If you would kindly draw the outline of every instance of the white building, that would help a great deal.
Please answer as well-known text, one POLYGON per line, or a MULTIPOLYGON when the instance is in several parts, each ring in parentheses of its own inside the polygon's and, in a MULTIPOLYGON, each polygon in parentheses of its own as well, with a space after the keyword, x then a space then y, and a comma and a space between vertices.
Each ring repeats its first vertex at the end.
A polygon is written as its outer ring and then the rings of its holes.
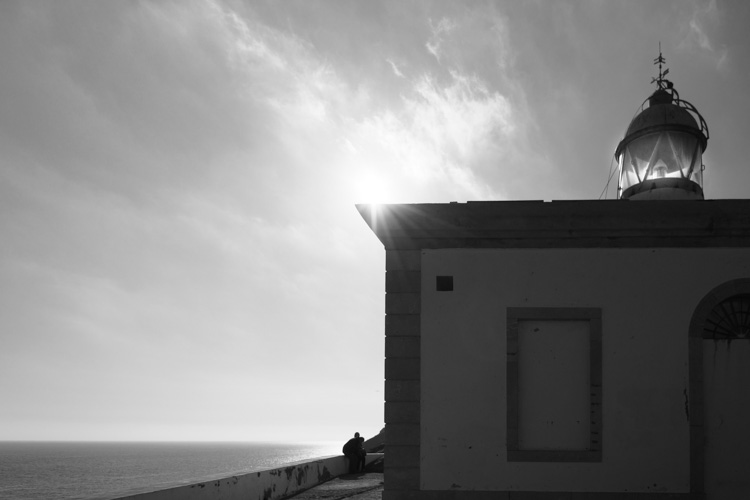
POLYGON ((708 138, 707 126, 694 107, 681 99, 659 72, 658 87, 615 151, 620 165, 620 200, 602 201, 530 202, 482 202, 375 206, 359 205, 360 213, 386 248, 385 399, 386 447, 384 500, 409 499, 744 499, 750 496, 750 287, 750 200, 703 200, 701 158, 708 138))

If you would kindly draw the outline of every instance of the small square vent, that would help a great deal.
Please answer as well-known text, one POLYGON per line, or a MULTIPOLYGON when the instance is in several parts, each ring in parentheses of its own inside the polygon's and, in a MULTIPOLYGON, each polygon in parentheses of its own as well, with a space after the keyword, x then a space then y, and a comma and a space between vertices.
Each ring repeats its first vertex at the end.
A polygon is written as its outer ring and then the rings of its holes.
POLYGON ((453 276, 436 276, 436 291, 442 291, 440 292, 449 291, 453 291, 453 276))

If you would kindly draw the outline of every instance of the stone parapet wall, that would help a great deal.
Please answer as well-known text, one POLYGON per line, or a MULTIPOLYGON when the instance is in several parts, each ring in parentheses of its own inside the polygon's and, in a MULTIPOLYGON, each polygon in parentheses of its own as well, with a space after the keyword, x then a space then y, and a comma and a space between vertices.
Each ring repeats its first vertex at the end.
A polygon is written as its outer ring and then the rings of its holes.
MULTIPOLYGON (((348 461, 343 455, 339 455, 291 463, 279 468, 257 471, 239 475, 218 478, 186 485, 118 497, 117 500, 280 500, 294 495, 348 472, 348 461)), ((383 454, 368 454, 366 462, 369 464, 383 458, 383 454)))

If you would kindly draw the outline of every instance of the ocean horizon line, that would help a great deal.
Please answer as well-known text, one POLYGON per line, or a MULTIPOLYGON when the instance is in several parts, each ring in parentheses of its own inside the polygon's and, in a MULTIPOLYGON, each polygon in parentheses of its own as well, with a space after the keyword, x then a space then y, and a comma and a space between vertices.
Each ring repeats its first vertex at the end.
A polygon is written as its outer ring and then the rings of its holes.
POLYGON ((122 439, 0 439, 0 443, 105 443, 109 444, 118 443, 129 443, 146 444, 150 443, 169 444, 176 444, 183 443, 198 444, 202 443, 213 444, 233 444, 231 443, 252 444, 288 445, 295 446, 318 445, 328 445, 333 443, 344 442, 347 440, 316 440, 304 441, 282 440, 255 440, 251 439, 231 440, 220 439, 214 440, 199 439, 181 440, 167 439, 169 440, 137 439, 128 440, 122 439))

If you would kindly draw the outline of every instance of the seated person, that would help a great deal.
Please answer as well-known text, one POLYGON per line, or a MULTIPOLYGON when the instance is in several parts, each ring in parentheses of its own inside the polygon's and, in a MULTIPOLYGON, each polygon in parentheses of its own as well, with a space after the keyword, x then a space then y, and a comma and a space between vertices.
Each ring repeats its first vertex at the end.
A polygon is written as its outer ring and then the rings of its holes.
POLYGON ((361 469, 364 470, 364 457, 366 454, 363 446, 364 438, 361 438, 358 432, 356 432, 353 438, 347 441, 342 450, 344 455, 346 456, 349 461, 349 473, 353 473, 358 471, 361 464, 361 469))

